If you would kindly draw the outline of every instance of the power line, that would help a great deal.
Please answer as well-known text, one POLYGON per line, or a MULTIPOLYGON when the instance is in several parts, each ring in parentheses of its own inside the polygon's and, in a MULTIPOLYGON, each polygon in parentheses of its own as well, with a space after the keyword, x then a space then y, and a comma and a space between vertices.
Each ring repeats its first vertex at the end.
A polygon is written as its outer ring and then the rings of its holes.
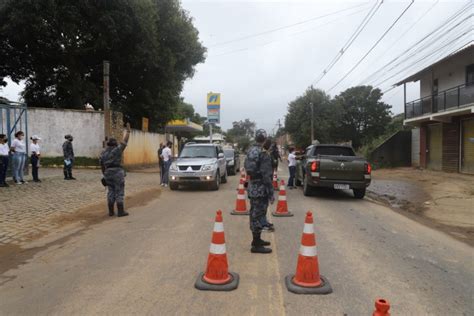
MULTIPOLYGON (((428 8, 425 12, 420 15, 412 25, 395 40, 386 50, 377 56, 374 60, 377 60, 384 55, 396 44, 410 31, 436 6, 439 2, 439 0, 437 0, 437 1, 433 3, 433 5, 428 8)), ((363 83, 366 79, 362 82, 358 83, 358 85, 362 85, 363 83)), ((364 74, 367 71, 363 71, 364 74)))
POLYGON ((342 78, 334 85, 328 90, 328 92, 330 91, 338 85, 357 68, 360 64, 380 42, 396 24, 401 18, 408 10, 413 4, 415 0, 411 0, 410 4, 406 7, 403 11, 391 25, 382 35, 369 50, 342 78))
POLYGON ((361 4, 340 10, 329 13, 298 22, 265 31, 248 35, 238 38, 231 40, 218 43, 209 46, 209 48, 225 45, 236 42, 242 41, 251 38, 257 37, 268 34, 273 33, 278 31, 296 26, 317 20, 349 10, 368 5, 365 3, 361 4))
POLYGON ((316 27, 311 27, 311 28, 300 31, 290 34, 283 39, 279 39, 270 41, 259 45, 255 45, 250 47, 241 48, 225 52, 220 54, 208 56, 211 57, 218 57, 236 53, 260 47, 263 47, 273 43, 281 41, 285 39, 290 39, 297 35, 304 33, 327 26, 342 19, 359 13, 365 11, 365 9, 361 10, 359 10, 338 18, 332 20, 321 24, 316 25, 316 27))
MULTIPOLYGON (((387 70, 386 68, 398 60, 404 55, 422 43, 433 35, 439 32, 446 27, 453 21, 463 13, 466 8, 470 6, 469 2, 468 4, 463 6, 463 7, 450 17, 444 21, 439 25, 423 37, 415 42, 412 46, 409 47, 405 50, 399 55, 395 58, 372 73, 359 83, 359 85, 367 82, 367 80, 373 81, 375 78, 379 78, 380 76, 379 74, 381 70, 385 70, 386 73, 400 64, 398 64, 387 70)), ((416 51, 406 58, 409 58, 417 54, 421 50, 418 47, 418 51, 416 51)), ((425 48, 431 44, 424 44, 425 48)))
POLYGON ((339 60, 361 33, 365 27, 370 21, 375 14, 383 3, 383 0, 379 4, 378 0, 377 0, 374 5, 367 14, 358 26, 354 32, 329 64, 323 71, 319 78, 314 82, 315 85, 319 83, 324 77, 333 67, 339 60))

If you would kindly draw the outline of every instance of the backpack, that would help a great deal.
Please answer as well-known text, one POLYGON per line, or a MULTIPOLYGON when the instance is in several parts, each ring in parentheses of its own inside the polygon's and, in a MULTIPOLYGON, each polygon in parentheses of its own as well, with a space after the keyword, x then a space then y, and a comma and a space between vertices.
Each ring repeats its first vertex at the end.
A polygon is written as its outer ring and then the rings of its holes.
POLYGON ((258 178, 260 175, 260 151, 256 150, 253 150, 253 148, 251 148, 247 155, 244 165, 245 170, 247 174, 248 175, 252 178, 258 178))

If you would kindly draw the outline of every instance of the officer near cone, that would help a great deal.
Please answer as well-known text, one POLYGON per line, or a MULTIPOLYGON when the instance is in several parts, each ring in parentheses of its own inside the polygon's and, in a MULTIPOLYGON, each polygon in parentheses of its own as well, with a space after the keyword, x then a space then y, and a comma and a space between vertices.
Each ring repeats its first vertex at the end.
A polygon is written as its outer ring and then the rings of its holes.
POLYGON ((116 202, 118 212, 117 216, 120 217, 129 215, 124 209, 124 199, 125 177, 125 171, 122 166, 122 155, 127 145, 130 134, 130 125, 128 122, 120 145, 115 138, 109 138, 107 142, 107 147, 101 155, 100 160, 105 183, 108 189, 107 196, 107 201, 109 213, 109 216, 114 216, 114 206, 116 202))
POLYGON ((274 203, 274 195, 272 181, 273 170, 271 164, 265 164, 264 155, 268 155, 263 150, 262 146, 266 139, 266 132, 261 129, 256 131, 255 139, 256 143, 248 150, 247 156, 245 162, 245 169, 250 178, 247 190, 251 205, 249 218, 250 220, 250 227, 253 237, 251 248, 251 253, 271 253, 273 249, 264 247, 270 245, 270 243, 261 239, 261 233, 264 226, 263 224, 265 219, 267 209, 270 203, 274 203))

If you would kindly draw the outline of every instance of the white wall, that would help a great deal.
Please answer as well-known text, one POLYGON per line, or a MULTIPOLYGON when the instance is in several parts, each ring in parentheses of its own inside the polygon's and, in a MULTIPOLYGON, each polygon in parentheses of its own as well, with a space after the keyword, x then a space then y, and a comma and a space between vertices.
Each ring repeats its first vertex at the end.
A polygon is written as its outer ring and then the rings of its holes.
POLYGON ((98 157, 103 149, 102 144, 104 137, 104 117, 102 112, 54 109, 36 108, 28 108, 28 136, 37 135, 42 139, 40 143, 43 157, 51 157, 62 156, 62 145, 65 141, 64 136, 70 133, 74 138, 73 142, 74 150, 76 156, 91 157, 98 157))
POLYGON ((454 58, 445 61, 436 66, 430 71, 423 74, 420 80, 420 93, 421 97, 432 95, 432 83, 434 79, 438 79, 438 91, 442 91, 464 84, 466 79, 466 66, 474 63, 474 46, 471 46, 471 48, 464 51, 454 58))

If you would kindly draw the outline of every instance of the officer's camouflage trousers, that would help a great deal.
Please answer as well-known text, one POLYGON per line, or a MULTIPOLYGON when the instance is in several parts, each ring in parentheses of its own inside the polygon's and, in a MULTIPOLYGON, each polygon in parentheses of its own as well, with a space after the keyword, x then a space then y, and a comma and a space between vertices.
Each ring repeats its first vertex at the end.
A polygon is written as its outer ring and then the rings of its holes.
POLYGON ((250 221, 250 230, 254 233, 260 233, 266 222, 266 215, 267 209, 269 205, 269 201, 268 197, 259 197, 255 198, 250 198, 250 213, 249 217, 250 221))
POLYGON ((118 203, 123 203, 124 201, 125 174, 124 170, 120 168, 110 168, 105 171, 104 176, 107 183, 108 192, 107 193, 107 200, 109 204, 118 203))

